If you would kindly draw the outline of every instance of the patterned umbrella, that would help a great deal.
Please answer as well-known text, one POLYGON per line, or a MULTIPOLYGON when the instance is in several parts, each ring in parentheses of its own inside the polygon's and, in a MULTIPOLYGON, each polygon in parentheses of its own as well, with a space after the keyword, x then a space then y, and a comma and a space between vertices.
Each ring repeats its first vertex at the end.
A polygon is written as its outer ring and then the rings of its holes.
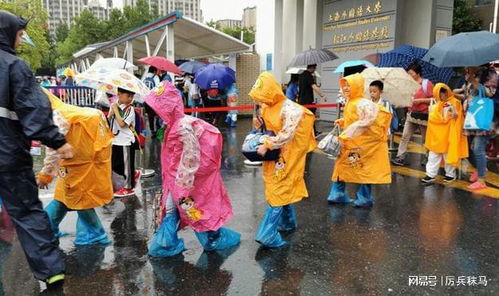
POLYGON ((95 70, 99 68, 105 68, 109 70, 112 69, 136 70, 139 68, 122 58, 101 58, 96 61, 92 64, 88 70, 95 70))
POLYGON ((408 45, 404 45, 380 55, 378 67, 400 67, 405 69, 414 62, 417 61, 422 66, 423 72, 423 77, 428 79, 435 83, 440 82, 448 83, 453 74, 453 70, 450 68, 440 68, 421 60, 428 51, 427 49, 417 47, 408 45))
POLYGON ((84 86, 110 93, 117 94, 117 89, 120 88, 130 91, 141 96, 145 95, 151 90, 139 79, 125 70, 116 69, 99 68, 95 70, 88 70, 75 76, 76 81, 80 86, 84 86))
POLYGON ((328 49, 312 49, 312 48, 308 50, 298 54, 293 58, 288 67, 295 67, 311 65, 315 64, 319 64, 337 59, 339 57, 328 49))

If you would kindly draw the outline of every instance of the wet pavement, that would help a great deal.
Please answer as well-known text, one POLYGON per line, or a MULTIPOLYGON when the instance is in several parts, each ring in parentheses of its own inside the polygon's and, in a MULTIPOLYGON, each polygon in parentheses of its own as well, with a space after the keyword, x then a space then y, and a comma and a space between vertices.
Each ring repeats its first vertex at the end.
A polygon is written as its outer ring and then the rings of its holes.
MULTIPOLYGON (((66 254, 67 274, 64 290, 65 295, 385 295, 499 295, 499 205, 497 199, 468 192, 456 187, 439 185, 423 186, 415 175, 407 172, 394 173, 393 184, 374 187, 375 205, 371 210, 354 209, 350 206, 333 206, 326 203, 334 161, 320 153, 312 153, 306 176, 310 198, 297 204, 298 230, 284 235, 291 246, 273 250, 263 249, 254 240, 254 234, 264 213, 265 205, 261 169, 245 166, 239 148, 251 121, 242 119, 237 129, 222 128, 224 139, 223 177, 233 203, 235 217, 226 225, 242 234, 241 245, 222 252, 204 253, 191 229, 182 230, 179 235, 184 238, 187 250, 181 255, 165 259, 152 259, 147 256, 147 245, 153 234, 152 223, 153 219, 152 200, 160 185, 159 175, 143 180, 138 197, 115 201, 98 212, 113 242, 109 246, 74 247, 76 213, 69 213, 61 225, 61 230, 70 234, 60 239, 60 245, 66 254)), ((12 246, 0 241, 1 295, 38 295, 44 287, 32 278, 18 242, 14 239, 12 246)), ((149 155, 160 155, 157 143, 146 151, 148 166, 159 169, 158 158, 149 155)), ((412 170, 422 173, 418 163, 419 155, 414 152, 412 170)), ((52 190, 39 193, 45 204, 49 202, 52 190)), ((348 189, 353 193, 355 186, 348 189)))

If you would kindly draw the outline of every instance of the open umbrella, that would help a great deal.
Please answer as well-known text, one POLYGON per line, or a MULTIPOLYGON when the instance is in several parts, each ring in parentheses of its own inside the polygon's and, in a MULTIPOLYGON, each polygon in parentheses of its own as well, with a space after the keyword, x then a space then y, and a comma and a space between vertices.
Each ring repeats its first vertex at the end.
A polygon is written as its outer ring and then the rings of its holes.
POLYGON ((401 67, 405 69, 409 67, 413 62, 417 61, 422 66, 423 72, 423 77, 428 79, 435 83, 440 82, 448 83, 453 74, 453 70, 450 68, 440 68, 421 60, 428 51, 427 49, 417 47, 409 45, 403 45, 380 55, 378 66, 381 67, 401 67))
POLYGON ((117 94, 117 89, 120 88, 133 92, 141 96, 145 95, 149 92, 149 88, 139 79, 125 70, 119 69, 113 69, 99 68, 95 70, 88 70, 75 76, 75 79, 79 85, 89 87, 109 93, 117 94))
POLYGON ((342 63, 335 69, 334 73, 341 73, 345 72, 345 68, 359 66, 363 66, 367 68, 372 67, 374 67, 374 65, 368 61, 364 60, 350 60, 352 61, 347 61, 342 63))
POLYGON ((206 64, 196 61, 187 61, 189 62, 182 63, 179 67, 180 70, 186 73, 194 74, 198 69, 206 65, 206 64))
POLYGON ((225 66, 221 64, 209 64, 199 69, 195 74, 195 78, 194 82, 202 89, 223 89, 231 85, 235 82, 235 74, 234 70, 229 67, 225 66))
POLYGON ((303 52, 296 55, 289 64, 288 67, 295 67, 311 65, 315 64, 319 64, 337 59, 339 57, 328 49, 315 49, 311 48, 308 50, 303 52))
POLYGON ((120 58, 101 58, 94 62, 87 71, 90 70, 95 70, 99 68, 114 69, 135 70, 137 70, 137 67, 124 59, 120 58))
POLYGON ((384 83, 383 98, 396 107, 408 107, 412 105, 412 96, 421 86, 402 68, 384 68, 370 67, 372 68, 367 68, 360 74, 364 77, 366 89, 365 95, 369 98, 369 84, 375 80, 379 80, 384 83))
POLYGON ((140 62, 154 67, 161 70, 172 73, 177 74, 182 74, 182 72, 175 64, 164 57, 158 56, 150 56, 148 57, 142 58, 138 60, 140 62))
POLYGON ((433 45, 423 58, 423 60, 439 67, 454 67, 477 66, 488 63, 493 60, 499 59, 499 34, 483 31, 473 32, 461 33, 442 39, 433 45))

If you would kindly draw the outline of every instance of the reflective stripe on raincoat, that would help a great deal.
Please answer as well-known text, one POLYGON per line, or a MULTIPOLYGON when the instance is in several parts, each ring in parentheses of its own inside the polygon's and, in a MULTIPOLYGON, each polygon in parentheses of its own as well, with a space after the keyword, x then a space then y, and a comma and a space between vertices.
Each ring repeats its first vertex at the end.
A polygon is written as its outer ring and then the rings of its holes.
POLYGON ((438 102, 430 107, 428 125, 425 142, 425 147, 434 153, 447 154, 446 160, 447 164, 458 167, 462 158, 468 157, 468 144, 467 139, 463 132, 464 116, 462 104, 454 95, 450 88, 445 83, 437 83, 433 90, 433 96, 438 102), (440 100, 440 91, 442 88, 446 90, 448 99, 445 101, 440 100), (451 118, 449 111, 452 107, 457 115, 457 118, 451 118))
POLYGON ((339 121, 340 126, 345 130, 340 137, 342 144, 341 152, 336 161, 332 178, 333 182, 341 181, 349 183, 368 184, 384 184, 391 183, 391 170, 389 160, 387 137, 392 115, 384 107, 364 98, 364 78, 359 74, 354 74, 341 79, 339 85, 343 85, 348 82, 350 89, 350 94, 344 109, 344 118, 339 121))
POLYGON ((275 136, 266 138, 265 145, 270 149, 282 149, 278 161, 264 161, 263 166, 263 175, 266 199, 271 206, 282 206, 298 202, 309 195, 304 180, 304 172, 307 153, 313 151, 317 146, 313 129, 315 117, 309 110, 287 99, 278 83, 270 73, 264 72, 259 77, 249 95, 257 102, 262 103, 262 115, 267 130, 274 132, 275 136))

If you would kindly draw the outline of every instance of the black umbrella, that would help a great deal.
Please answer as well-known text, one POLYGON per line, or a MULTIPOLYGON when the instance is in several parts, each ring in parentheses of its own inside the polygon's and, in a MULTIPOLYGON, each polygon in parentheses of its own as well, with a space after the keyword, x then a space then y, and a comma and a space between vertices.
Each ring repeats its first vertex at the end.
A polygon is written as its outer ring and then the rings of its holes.
POLYGON ((288 67, 294 67, 305 66, 309 65, 318 64, 338 59, 338 56, 331 51, 327 49, 313 49, 311 48, 308 50, 298 54, 293 58, 288 67))

